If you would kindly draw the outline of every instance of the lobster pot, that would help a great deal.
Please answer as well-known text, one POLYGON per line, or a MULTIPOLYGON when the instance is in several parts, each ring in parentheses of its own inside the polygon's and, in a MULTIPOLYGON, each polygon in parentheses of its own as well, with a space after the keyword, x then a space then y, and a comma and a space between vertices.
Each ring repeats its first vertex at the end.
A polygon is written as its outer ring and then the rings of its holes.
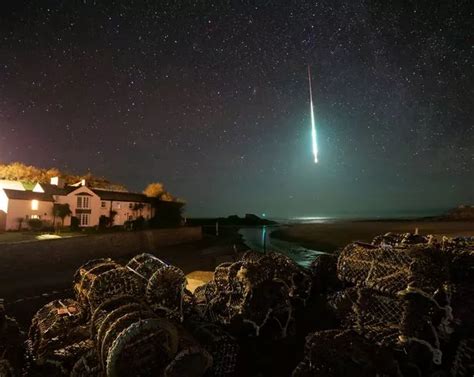
POLYGON ((341 328, 352 328, 356 321, 356 316, 353 307, 357 303, 359 289, 355 287, 350 287, 339 291, 335 292, 327 296, 327 300, 328 306, 336 319, 339 323, 341 328))
POLYGON ((176 267, 171 265, 162 267, 153 273, 148 280, 145 291, 145 298, 148 305, 157 313, 183 322, 183 309, 186 285, 187 285, 187 281, 183 271, 176 267))
POLYGON ((3 300, 0 299, 0 371, 0 376, 9 376, 12 371, 17 371, 21 369, 24 363, 24 335, 15 319, 6 315, 3 300))
POLYGON ((444 255, 437 247, 429 245, 417 245, 404 248, 397 248, 389 246, 380 247, 356 242, 345 247, 340 254, 337 267, 339 279, 363 287, 373 289, 382 293, 395 295, 409 286, 420 290, 430 295, 434 294, 449 278, 446 259, 444 255))
POLYGON ((178 350, 178 337, 176 327, 164 319, 144 315, 138 316, 130 314, 119 318, 111 325, 109 330, 102 339, 100 359, 108 377, 114 377, 135 375, 144 376, 160 376, 173 360, 178 350))
POLYGON ((404 246, 413 245, 426 244, 430 243, 432 236, 425 236, 409 233, 394 233, 390 232, 383 235, 379 235, 375 237, 372 241, 372 245, 381 246, 404 246))
POLYGON ((148 280, 158 269, 168 266, 168 264, 151 254, 144 253, 138 255, 133 258, 128 262, 126 267, 138 274, 136 275, 142 276, 144 280, 148 280))
POLYGON ((76 295, 77 301, 81 303, 83 306, 88 307, 89 303, 88 296, 90 288, 95 279, 103 273, 120 267, 120 265, 110 259, 100 259, 92 260, 81 266, 76 272, 74 276, 74 290, 76 295))
POLYGON ((91 283, 88 289, 81 290, 83 294, 87 299, 92 314, 99 305, 113 297, 117 297, 125 295, 136 296, 140 296, 142 291, 142 283, 141 279, 128 269, 123 267, 119 267, 114 269, 106 271, 97 276, 91 283))
POLYGON ((381 346, 398 349, 415 346, 423 351, 432 363, 439 366, 442 362, 442 347, 441 340, 449 338, 449 326, 451 318, 451 312, 448 306, 443 307, 433 298, 414 292, 409 292, 397 297, 393 297, 381 294, 376 291, 368 289, 360 289, 354 309, 356 320, 354 328, 366 338, 381 346))
POLYGON ((10 364, 10 362, 6 359, 0 358, 0 377, 15 377, 15 373, 13 368, 10 364))
POLYGON ((94 344, 93 340, 89 339, 86 339, 73 343, 61 348, 55 349, 49 357, 47 358, 46 362, 53 365, 58 368, 64 374, 69 374, 71 370, 77 361, 86 353, 94 349, 94 344))
POLYGON ((91 318, 90 323, 90 335, 92 339, 96 338, 99 330, 101 327, 104 321, 110 313, 115 311, 117 309, 130 311, 132 309, 144 309, 143 305, 137 297, 128 295, 119 295, 106 300, 99 305, 94 311, 91 318))
POLYGON ((385 295, 369 289, 357 289, 357 296, 355 304, 353 308, 356 320, 354 326, 355 329, 365 337, 375 342, 376 344, 391 347, 398 345, 401 328, 401 322, 403 314, 402 300, 385 295))
POLYGON ((174 266, 167 264, 160 259, 150 254, 140 254, 129 261, 127 268, 142 279, 145 298, 147 303, 156 313, 182 321, 183 319, 183 303, 187 281, 184 272, 180 269, 174 266))
POLYGON ((450 276, 452 284, 452 292, 451 303, 455 320, 464 335, 468 334, 474 337, 474 321, 472 320, 474 311, 474 250, 470 250, 466 245, 462 247, 451 249, 448 253, 450 260, 450 276))
POLYGON ((125 297, 117 297, 104 303, 96 309, 93 318, 94 323, 92 327, 97 329, 95 338, 96 342, 96 351, 101 369, 109 376, 120 376, 137 375, 138 370, 142 376, 161 375, 177 353, 179 341, 177 329, 172 323, 164 319, 157 318, 155 314, 146 305, 125 297))
POLYGON ((304 351, 304 359, 300 362, 292 373, 292 377, 306 377, 310 376, 327 377, 343 377, 347 376, 356 377, 399 376, 396 362, 390 354, 372 344, 353 331, 349 330, 329 330, 313 333, 307 336, 304 351))
POLYGON ((95 349, 90 349, 81 356, 76 362, 73 366, 69 377, 98 377, 102 375, 101 368, 95 349))
POLYGON ((312 279, 309 273, 299 266, 290 258, 282 254, 273 252, 265 255, 265 258, 258 261, 262 269, 268 263, 272 268, 272 280, 277 282, 281 281, 288 289, 289 299, 296 304, 301 304, 305 305, 311 294, 312 286, 312 279))
POLYGON ((470 377, 474 375, 474 338, 465 338, 460 341, 456 349, 455 357, 451 369, 451 377, 470 377))
POLYGON ((185 376, 196 377, 203 376, 213 363, 213 359, 210 353, 198 343, 186 329, 178 325, 177 327, 178 333, 178 350, 172 361, 169 363, 164 372, 164 376, 169 377, 180 377, 185 376))
POLYGON ((195 339, 209 352, 213 359, 213 363, 208 373, 209 376, 218 377, 234 376, 235 374, 239 352, 239 346, 234 338, 221 327, 215 324, 198 319, 194 320, 189 320, 187 323, 189 329, 195 339))
POLYGON ((52 355, 54 351, 62 348, 74 343, 85 339, 89 335, 83 326, 86 320, 86 312, 79 303, 71 299, 64 300, 56 300, 47 304, 38 311, 33 318, 29 331, 28 338, 32 354, 36 360, 40 361, 47 357, 52 355))
POLYGON ((337 255, 333 254, 322 254, 317 257, 311 264, 309 268, 312 280, 312 293, 323 293, 332 292, 338 290, 342 288, 342 284, 337 275, 337 255))

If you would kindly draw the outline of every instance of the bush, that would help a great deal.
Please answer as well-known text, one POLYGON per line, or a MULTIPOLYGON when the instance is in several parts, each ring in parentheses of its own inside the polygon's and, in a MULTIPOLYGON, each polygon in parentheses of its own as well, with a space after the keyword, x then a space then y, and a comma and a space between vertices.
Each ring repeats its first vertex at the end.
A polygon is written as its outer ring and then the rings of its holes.
POLYGON ((35 218, 28 220, 28 226, 33 230, 37 231, 41 229, 43 225, 43 224, 42 220, 35 218))
POLYGON ((145 220, 143 216, 139 216, 138 218, 133 221, 133 229, 136 230, 142 230, 145 226, 145 220))
POLYGON ((101 215, 99 219, 99 224, 98 226, 99 230, 103 230, 107 228, 110 224, 110 218, 104 215, 101 215))
POLYGON ((146 222, 143 216, 139 216, 137 219, 133 220, 129 220, 125 221, 123 226, 125 230, 133 231, 145 229, 146 222))
POLYGON ((155 211, 155 217, 151 218, 148 223, 150 227, 155 228, 177 227, 182 225, 182 214, 184 207, 184 203, 178 202, 170 202, 158 201, 154 203, 155 211))

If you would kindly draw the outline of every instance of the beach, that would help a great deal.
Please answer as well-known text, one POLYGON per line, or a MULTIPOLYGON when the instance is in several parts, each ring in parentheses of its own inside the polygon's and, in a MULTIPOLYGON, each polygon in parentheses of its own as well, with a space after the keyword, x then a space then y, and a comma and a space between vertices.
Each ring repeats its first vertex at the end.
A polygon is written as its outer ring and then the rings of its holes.
POLYGON ((420 235, 425 235, 430 234, 441 236, 474 236, 474 221, 439 221, 417 220, 367 220, 365 221, 335 221, 323 223, 297 224, 282 227, 272 232, 270 237, 296 243, 304 247, 314 250, 326 252, 331 252, 346 245, 351 242, 356 241, 370 242, 374 236, 389 232, 404 233, 409 232, 414 233, 417 228, 420 235))

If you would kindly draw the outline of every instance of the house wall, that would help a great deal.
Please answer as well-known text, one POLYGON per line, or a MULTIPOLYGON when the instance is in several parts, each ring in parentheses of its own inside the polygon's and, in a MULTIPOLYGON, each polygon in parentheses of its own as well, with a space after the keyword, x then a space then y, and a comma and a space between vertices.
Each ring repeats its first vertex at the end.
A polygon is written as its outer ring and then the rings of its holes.
MULTIPOLYGON (((99 224, 99 218, 101 214, 100 203, 100 198, 92 191, 86 187, 82 186, 68 194, 67 196, 54 196, 55 202, 63 204, 68 204, 73 216, 78 217, 79 210, 82 210, 77 207, 77 197, 83 194, 89 197, 90 217, 89 222, 89 226, 95 226, 99 224)), ((64 221, 64 226, 69 226, 71 223, 71 218, 69 215, 64 221)))
POLYGON ((34 215, 38 216, 42 221, 52 223, 52 215, 53 203, 46 201, 38 201, 38 210, 32 210, 32 200, 25 200, 9 199, 6 220, 6 230, 17 230, 19 225, 18 218, 23 218, 22 228, 28 228, 27 221, 34 215))
POLYGON ((5 231, 6 229, 6 222, 8 206, 8 198, 4 191, 0 188, 0 231, 5 231))
POLYGON ((133 209, 133 205, 139 202, 112 201, 100 201, 105 203, 105 207, 101 206, 100 211, 100 215, 104 215, 108 217, 111 210, 116 211, 117 213, 114 218, 114 225, 123 225, 131 216, 131 219, 135 219, 141 215, 146 219, 152 218, 152 209, 150 203, 144 203, 144 208, 140 210, 134 211, 133 209))

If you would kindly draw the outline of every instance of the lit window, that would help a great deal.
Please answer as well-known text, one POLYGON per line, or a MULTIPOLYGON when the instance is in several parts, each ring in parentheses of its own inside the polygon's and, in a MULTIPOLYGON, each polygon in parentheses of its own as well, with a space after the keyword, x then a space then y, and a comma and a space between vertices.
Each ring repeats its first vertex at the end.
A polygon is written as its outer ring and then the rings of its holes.
POLYGON ((39 203, 38 200, 32 200, 31 205, 32 210, 38 210, 39 203))
POLYGON ((39 219, 39 216, 37 215, 31 215, 31 217, 29 218, 34 219, 39 219))
POLYGON ((121 204, 119 203, 117 203, 116 208, 120 209, 121 208, 121 204))

